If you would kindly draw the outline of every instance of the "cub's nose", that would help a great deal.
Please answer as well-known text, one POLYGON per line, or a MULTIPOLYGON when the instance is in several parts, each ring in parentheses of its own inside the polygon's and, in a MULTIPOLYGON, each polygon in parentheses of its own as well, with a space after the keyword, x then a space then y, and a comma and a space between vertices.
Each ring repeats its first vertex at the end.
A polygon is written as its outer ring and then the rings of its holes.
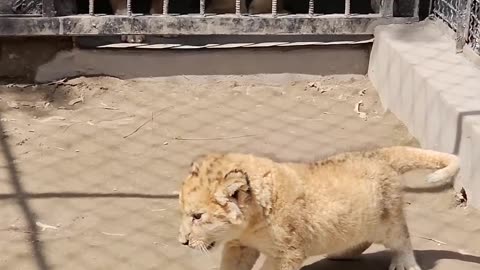
POLYGON ((180 232, 178 236, 178 240, 181 244, 186 246, 189 245, 189 239, 188 235, 184 234, 185 233, 180 232))

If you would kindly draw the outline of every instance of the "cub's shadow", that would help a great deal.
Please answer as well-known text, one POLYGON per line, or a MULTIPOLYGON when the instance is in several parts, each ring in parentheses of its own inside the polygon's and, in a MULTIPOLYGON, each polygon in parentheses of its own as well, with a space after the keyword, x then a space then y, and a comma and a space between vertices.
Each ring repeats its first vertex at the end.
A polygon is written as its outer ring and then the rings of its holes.
MULTIPOLYGON (((362 255, 358 260, 344 261, 333 261, 324 259, 304 267, 301 270, 334 270, 345 269, 368 270, 383 270, 388 269, 391 257, 389 252, 385 251, 378 252, 362 255)), ((457 252, 440 250, 419 250, 415 252, 418 263, 423 270, 432 270, 439 260, 445 259, 448 260, 456 260, 474 264, 478 264, 480 270, 480 257, 478 256, 461 254, 457 252)))

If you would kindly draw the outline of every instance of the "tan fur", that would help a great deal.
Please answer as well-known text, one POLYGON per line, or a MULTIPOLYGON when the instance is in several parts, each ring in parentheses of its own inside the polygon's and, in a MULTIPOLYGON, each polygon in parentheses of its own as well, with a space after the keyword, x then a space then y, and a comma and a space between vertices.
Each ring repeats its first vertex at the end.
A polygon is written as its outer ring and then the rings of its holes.
POLYGON ((332 259, 361 254, 371 243, 381 243, 394 252, 389 270, 420 270, 413 254, 403 210, 402 187, 398 176, 402 173, 416 168, 436 169, 434 180, 442 180, 453 176, 458 170, 457 156, 432 151, 406 147, 392 147, 363 152, 342 153, 313 163, 278 163, 266 158, 240 154, 210 154, 193 163, 191 172, 183 184, 180 195, 180 201, 183 217, 178 240, 192 248, 205 250, 217 243, 225 243, 220 270, 251 269, 260 252, 268 257, 262 269, 281 270, 299 270, 306 257, 328 253, 332 259))

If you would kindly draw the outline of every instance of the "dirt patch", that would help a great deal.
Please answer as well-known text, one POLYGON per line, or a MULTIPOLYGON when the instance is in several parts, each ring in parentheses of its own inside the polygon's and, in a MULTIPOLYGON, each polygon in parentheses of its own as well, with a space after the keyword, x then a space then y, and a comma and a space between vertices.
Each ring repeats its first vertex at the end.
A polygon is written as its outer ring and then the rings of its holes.
MULTIPOLYGON (((80 78, 39 86, 3 85, 0 89, 1 126, 3 139, 0 175, 6 180, 0 182, 0 240, 2 269, 184 269, 212 269, 218 266, 218 253, 203 256, 178 245, 176 241, 178 217, 175 193, 193 157, 209 151, 235 151, 256 153, 284 160, 311 160, 334 152, 386 145, 417 145, 406 129, 392 114, 383 112, 379 99, 368 80, 362 76, 341 76, 329 77, 284 75, 272 76, 252 76, 203 77, 183 76, 158 79, 124 80, 106 77, 80 78)), ((421 189, 425 172, 416 172, 405 177, 410 190, 406 200, 414 244, 429 249, 438 248, 437 243, 427 239, 437 239, 448 244, 440 247, 454 253, 448 254, 456 264, 441 263, 428 268, 442 258, 442 252, 419 252, 425 269, 446 269, 442 265, 472 269, 476 267, 475 256, 468 259, 457 254, 459 249, 475 252, 479 249, 471 234, 478 229, 478 215, 453 207, 453 194, 448 187, 432 191, 421 189), (461 238, 470 233, 469 239, 461 238)), ((388 256, 375 253, 370 261, 356 269, 380 269, 388 256)), ((308 268, 321 270, 343 268, 338 263, 330 264, 322 261, 308 268)))

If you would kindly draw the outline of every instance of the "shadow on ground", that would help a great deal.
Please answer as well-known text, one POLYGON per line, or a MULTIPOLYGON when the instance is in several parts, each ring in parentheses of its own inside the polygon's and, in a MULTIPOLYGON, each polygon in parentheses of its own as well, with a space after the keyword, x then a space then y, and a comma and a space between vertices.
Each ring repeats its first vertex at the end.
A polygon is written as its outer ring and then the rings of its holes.
MULTIPOLYGON (((302 270, 335 270, 344 269, 367 270, 383 270, 388 269, 390 258, 389 252, 385 251, 378 252, 362 255, 358 260, 344 261, 335 261, 324 259, 309 265, 302 268, 302 270)), ((429 270, 433 269, 439 260, 456 260, 476 264, 480 267, 480 256, 467 255, 456 252, 444 250, 417 250, 415 253, 418 261, 423 270, 429 270)))

